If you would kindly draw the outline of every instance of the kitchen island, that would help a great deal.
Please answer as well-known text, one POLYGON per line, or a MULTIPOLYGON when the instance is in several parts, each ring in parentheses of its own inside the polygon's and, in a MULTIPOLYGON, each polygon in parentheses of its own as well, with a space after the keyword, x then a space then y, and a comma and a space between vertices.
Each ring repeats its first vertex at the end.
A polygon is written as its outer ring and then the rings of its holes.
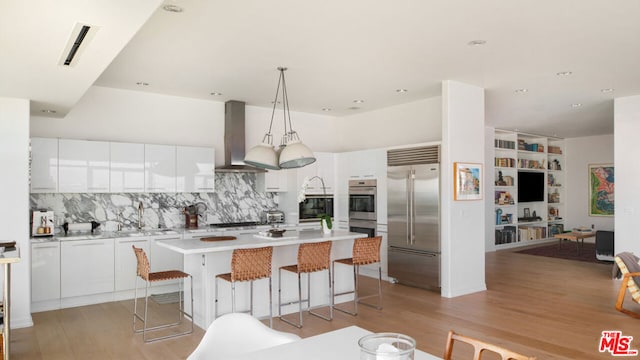
MULTIPOLYGON (((216 284, 215 276, 221 273, 230 272, 231 254, 234 249, 274 246, 272 264, 273 298, 273 315, 278 316, 278 267, 296 264, 298 244, 326 241, 332 241, 331 259, 350 257, 354 239, 367 236, 363 234, 339 230, 326 234, 319 230, 307 230, 305 231, 288 231, 280 238, 270 238, 254 234, 238 235, 235 240, 217 241, 203 241, 199 239, 159 240, 158 245, 184 255, 184 271, 193 276, 194 322, 205 330, 214 319, 214 292, 216 284)), ((330 300, 326 273, 312 273, 311 278, 311 306, 328 304, 330 300)), ((268 280, 261 280, 254 283, 254 315, 259 318, 268 316, 268 280)), ((289 273, 282 281, 282 294, 283 302, 297 300, 297 278, 289 273)), ((249 308, 249 282, 239 282, 236 286, 236 310, 241 311, 249 308)), ((220 282, 219 299, 219 310, 221 314, 231 311, 231 292, 229 283, 220 282)), ((352 271, 341 266, 336 273, 337 293, 349 288, 352 283, 352 271)), ((185 291, 185 306, 190 314, 190 293, 187 281, 185 291)), ((297 312, 297 305, 290 305, 283 308, 283 313, 297 312)), ((335 301, 340 302, 351 300, 352 296, 343 296, 335 301)), ((306 292, 306 281, 303 281, 303 297, 306 292)))

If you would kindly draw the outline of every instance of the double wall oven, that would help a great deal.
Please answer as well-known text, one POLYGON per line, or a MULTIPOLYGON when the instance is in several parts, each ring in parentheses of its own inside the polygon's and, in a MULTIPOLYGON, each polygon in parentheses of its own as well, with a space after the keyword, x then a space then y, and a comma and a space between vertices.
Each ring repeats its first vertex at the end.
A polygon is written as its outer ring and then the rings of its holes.
POLYGON ((350 231, 355 232, 363 233, 370 237, 375 236, 377 220, 377 207, 376 203, 377 191, 377 182, 374 178, 367 180, 349 180, 349 225, 350 231))

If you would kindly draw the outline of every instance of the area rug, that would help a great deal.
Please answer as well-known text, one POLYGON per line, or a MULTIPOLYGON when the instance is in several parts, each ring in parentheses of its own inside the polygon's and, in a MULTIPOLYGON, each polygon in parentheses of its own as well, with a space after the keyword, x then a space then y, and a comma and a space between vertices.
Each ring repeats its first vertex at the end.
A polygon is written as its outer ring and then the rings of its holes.
POLYGON ((575 242, 563 242, 559 248, 557 241, 537 247, 516 251, 518 253, 541 256, 588 262, 605 264, 609 264, 612 262, 601 261, 596 258, 596 251, 594 243, 585 243, 581 246, 580 253, 577 252, 575 242))

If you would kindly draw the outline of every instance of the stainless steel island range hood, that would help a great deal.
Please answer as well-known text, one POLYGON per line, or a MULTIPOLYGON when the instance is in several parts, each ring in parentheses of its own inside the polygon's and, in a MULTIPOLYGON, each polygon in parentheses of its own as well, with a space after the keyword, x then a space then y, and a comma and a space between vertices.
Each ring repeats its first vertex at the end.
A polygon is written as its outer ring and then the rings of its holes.
POLYGON ((231 100, 225 103, 225 133, 224 137, 225 149, 225 163, 223 167, 216 168, 216 172, 232 172, 236 173, 241 172, 262 173, 267 171, 265 170, 251 166, 244 163, 245 153, 245 103, 241 101, 231 100))

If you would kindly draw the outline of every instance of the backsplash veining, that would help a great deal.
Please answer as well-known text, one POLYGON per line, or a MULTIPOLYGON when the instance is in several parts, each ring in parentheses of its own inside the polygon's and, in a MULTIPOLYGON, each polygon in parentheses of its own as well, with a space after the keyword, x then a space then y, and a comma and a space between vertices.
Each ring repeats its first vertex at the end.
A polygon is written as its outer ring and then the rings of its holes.
POLYGON ((61 225, 65 220, 71 223, 89 222, 93 220, 101 223, 102 230, 115 230, 118 220, 122 222, 124 229, 135 229, 138 223, 138 204, 142 201, 144 208, 143 224, 147 228, 170 228, 183 227, 185 222, 182 210, 185 206, 203 202, 207 208, 206 213, 199 217, 199 224, 254 221, 260 221, 264 210, 278 207, 276 194, 255 192, 256 175, 249 173, 224 173, 215 175, 215 193, 54 193, 43 194, 33 193, 30 196, 30 209, 51 209, 55 213, 57 225, 61 225))

